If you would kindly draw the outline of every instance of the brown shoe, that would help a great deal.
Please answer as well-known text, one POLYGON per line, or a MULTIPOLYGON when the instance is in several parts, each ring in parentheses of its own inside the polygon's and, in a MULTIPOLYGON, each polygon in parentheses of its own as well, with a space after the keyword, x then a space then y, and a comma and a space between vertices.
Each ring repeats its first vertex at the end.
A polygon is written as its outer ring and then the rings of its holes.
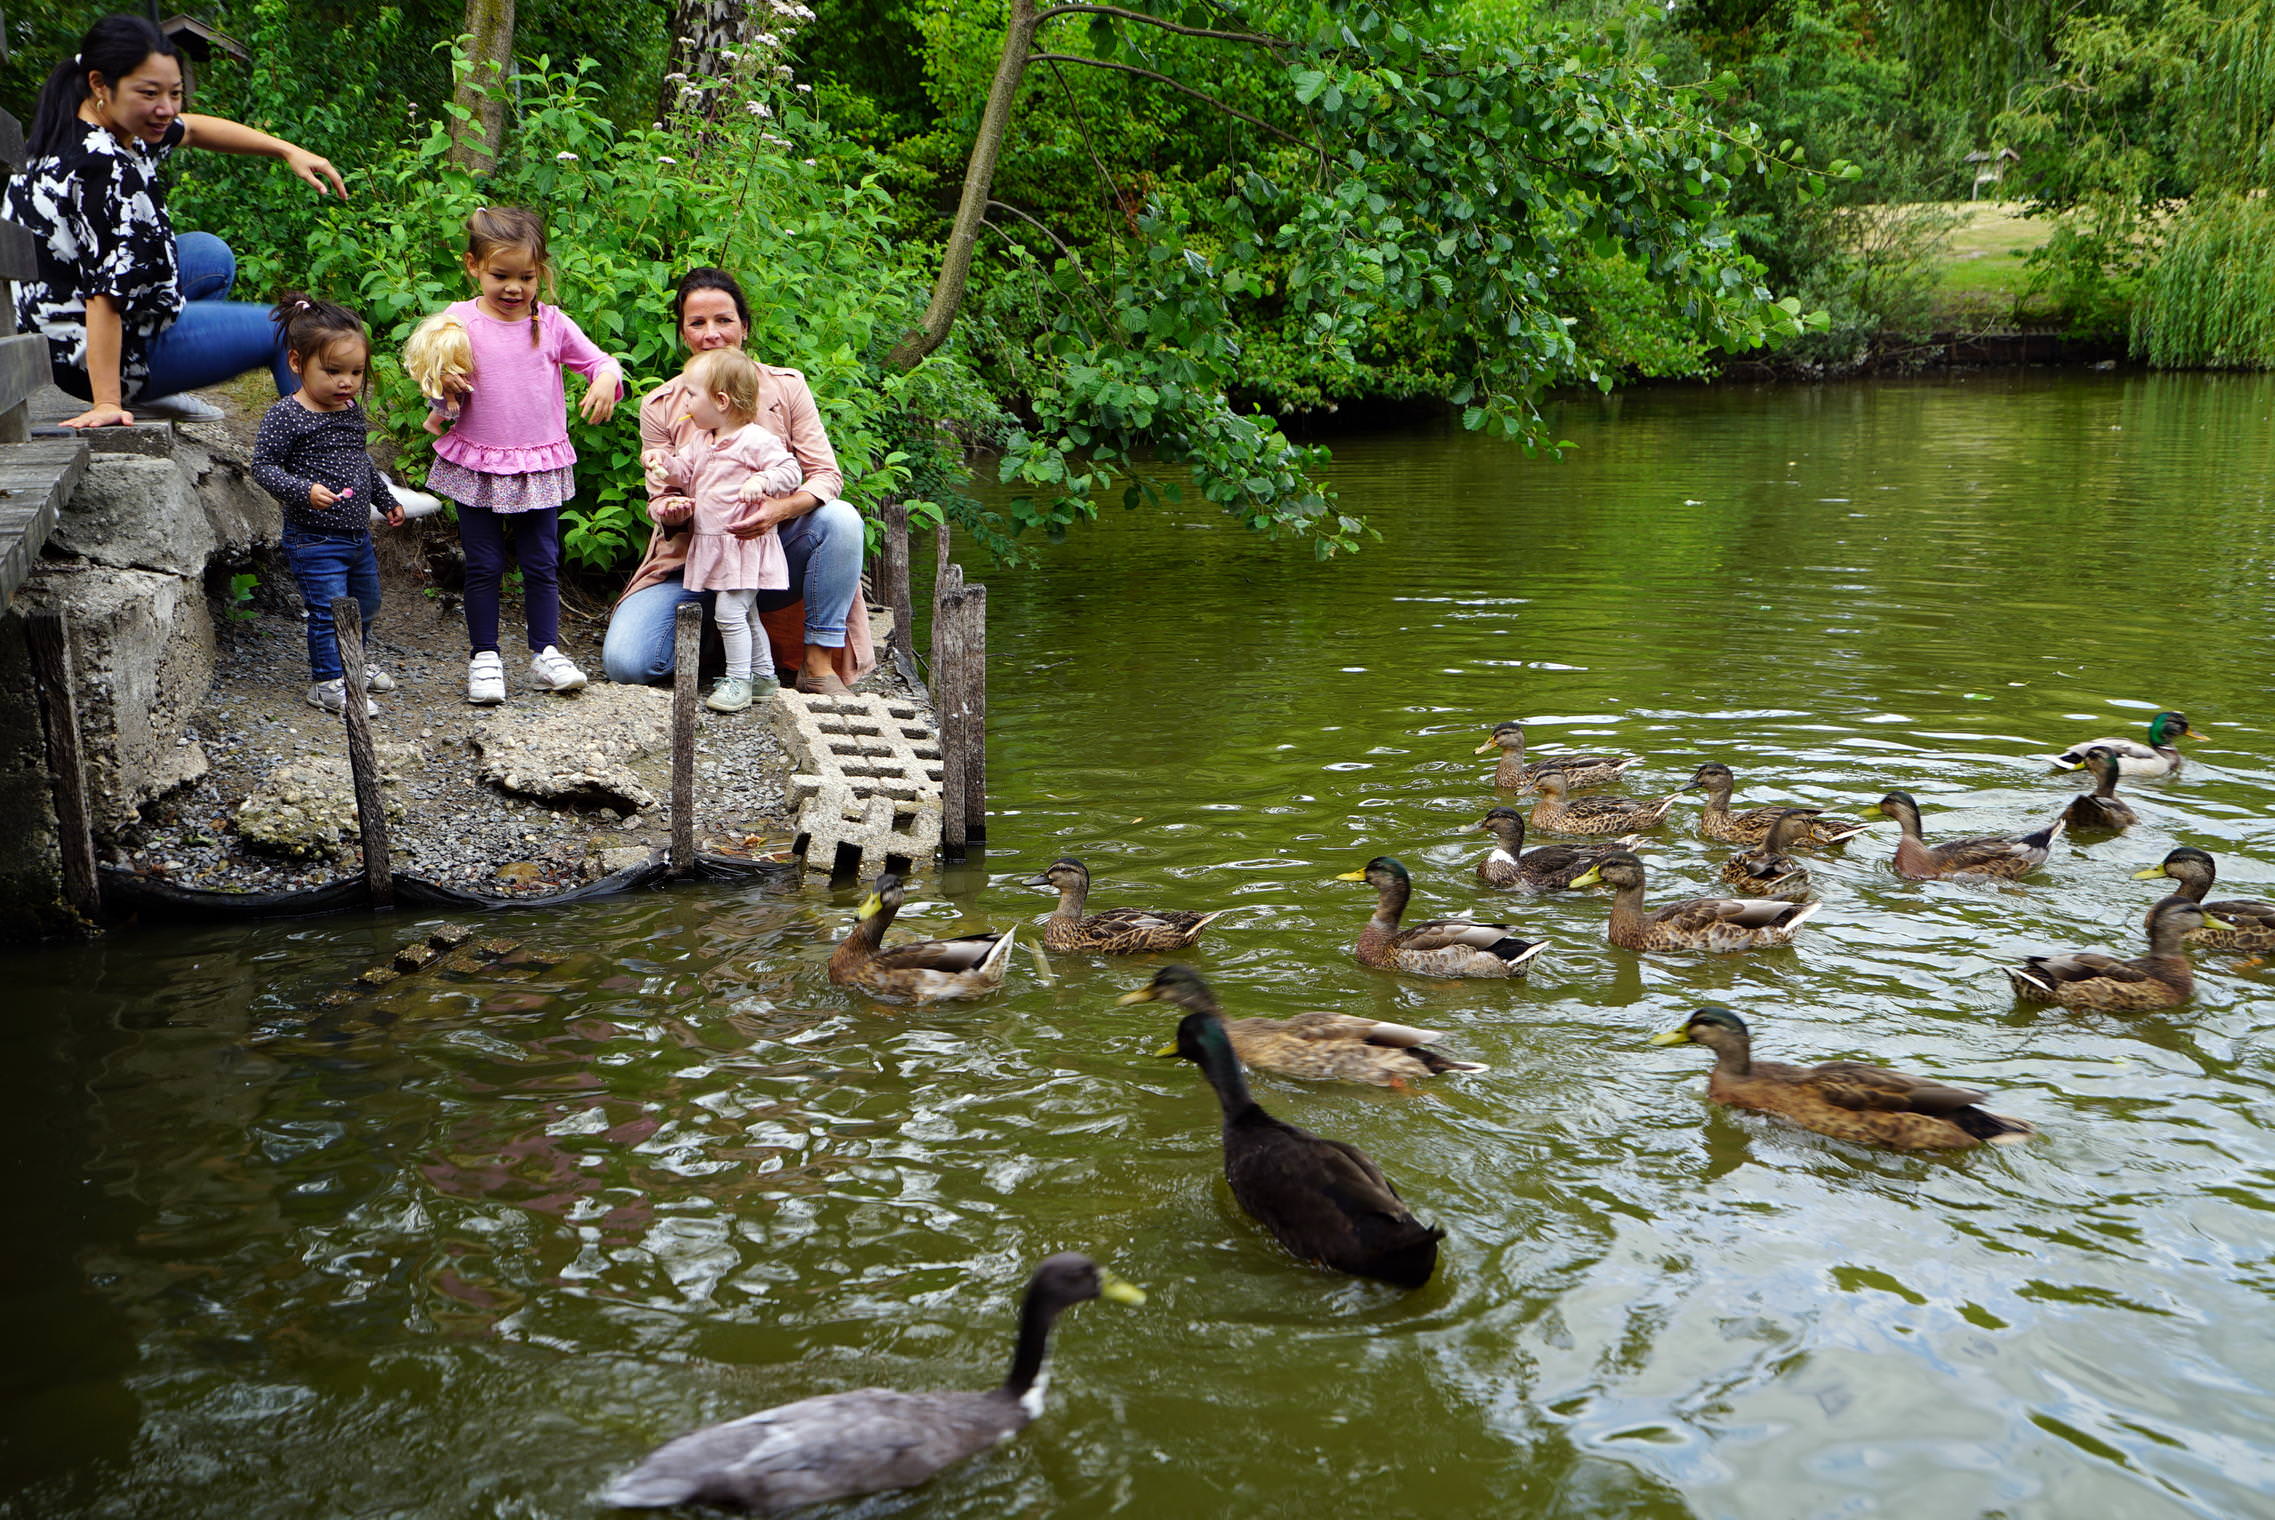
POLYGON ((795 690, 802 694, 831 696, 848 694, 852 689, 832 672, 820 675, 802 674, 796 679, 795 690))

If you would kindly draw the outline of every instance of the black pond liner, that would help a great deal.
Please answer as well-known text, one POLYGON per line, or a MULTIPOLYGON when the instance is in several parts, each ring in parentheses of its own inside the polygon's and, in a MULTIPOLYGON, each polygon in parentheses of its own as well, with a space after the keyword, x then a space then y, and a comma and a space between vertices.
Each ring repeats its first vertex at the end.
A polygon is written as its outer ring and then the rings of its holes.
MULTIPOLYGON (((107 865, 98 872, 104 910, 119 917, 189 921, 304 918, 373 909, 366 881, 360 876, 317 887, 285 892, 227 892, 184 887, 107 865)), ((800 868, 793 864, 700 853, 691 872, 677 877, 660 851, 644 863, 620 870, 581 886, 550 894, 503 896, 480 893, 410 875, 396 875, 394 883, 397 908, 472 911, 558 907, 678 881, 697 881, 718 884, 761 884, 782 890, 795 882, 800 868)))

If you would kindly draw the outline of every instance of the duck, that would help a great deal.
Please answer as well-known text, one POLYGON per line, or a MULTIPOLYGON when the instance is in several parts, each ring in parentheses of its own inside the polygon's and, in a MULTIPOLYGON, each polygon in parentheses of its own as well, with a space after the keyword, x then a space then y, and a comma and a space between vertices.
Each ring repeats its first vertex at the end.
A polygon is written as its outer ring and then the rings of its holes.
MULTIPOLYGON (((1703 790, 1709 795, 1700 818, 1700 830, 1709 838, 1728 843, 1758 845, 1764 843, 1776 818, 1785 810, 1778 807, 1761 807, 1738 814, 1731 813, 1730 802, 1735 785, 1734 775, 1726 765, 1712 761, 1701 764, 1682 791, 1703 790)), ((1839 844, 1865 831, 1869 824, 1861 820, 1823 815, 1821 810, 1813 810, 1809 827, 1795 839, 1797 843, 1824 846, 1839 844)))
POLYGON ((1500 756, 1494 772, 1493 786, 1522 793, 1534 789, 1537 773, 1548 766, 1563 769, 1569 788, 1577 789, 1607 784, 1618 780, 1628 768, 1640 762, 1642 756, 1622 756, 1605 753, 1557 754, 1526 764, 1524 725, 1515 719, 1498 724, 1487 741, 1475 750, 1478 755, 1498 750, 1500 756))
POLYGON ((2069 828, 2093 830, 2120 830, 2140 821, 2130 805, 2114 794, 2121 771, 2116 753, 2104 745, 2093 745, 2085 753, 2085 767, 2093 774, 2096 784, 2093 792, 2081 794, 2072 801, 2063 816, 2069 828))
POLYGON ((2127 961, 2090 951, 2028 957, 2022 966, 2005 968, 2017 998, 2027 1002, 2103 1011, 2141 1011, 2179 1006, 2193 995, 2193 974, 2183 949, 2186 936, 2208 926, 2219 929, 2235 928, 2183 897, 2171 896, 2150 906, 2145 921, 2150 953, 2127 961))
POLYGON ((1638 834, 1607 843, 1581 846, 1548 844, 1529 851, 1523 849, 1526 827, 1524 817, 1518 810, 1504 806, 1491 809, 1476 827, 1495 836, 1498 843, 1477 864, 1476 873, 1484 883, 1495 888, 1549 891, 1566 889, 1604 854, 1633 849, 1641 842, 1638 834))
POLYGON ((1327 1139, 1267 1114, 1251 1097, 1240 1062, 1220 1016, 1204 1009, 1186 1012, 1177 1026, 1174 1054, 1200 1067, 1222 1110, 1223 1171, 1236 1202, 1297 1259, 1409 1290, 1425 1285, 1434 1272, 1443 1229, 1419 1222, 1374 1162, 1354 1145, 1327 1139))
POLYGON ((1023 886, 1057 889, 1061 901, 1044 925, 1043 942, 1050 950, 1118 954, 1174 951, 1190 947, 1209 924, 1230 909, 1203 912, 1175 909, 1114 908, 1084 917, 1083 908, 1091 884, 1087 868, 1077 859, 1062 856, 1042 872, 1021 882, 1023 886))
POLYGON ((2042 829, 2006 835, 1971 837, 1930 846, 1921 838, 1919 806, 1909 793, 1892 790, 1868 811, 1896 820, 1902 832, 1891 864, 1897 875, 1918 881, 1956 875, 1983 875, 2013 880, 2034 870, 2050 856, 2052 843, 2066 825, 2066 817, 2059 817, 2042 829))
POLYGON ((1727 953, 1788 944, 1802 925, 1822 908, 1822 902, 1790 903, 1766 899, 1694 898, 1646 912, 1642 900, 1646 882, 1645 868, 1638 857, 1625 853, 1609 856, 1574 885, 1591 886, 1600 881, 1615 888, 1608 929, 1609 942, 1634 951, 1671 950, 1727 953))
POLYGON ((2186 936, 2188 945, 2205 950, 2249 952, 2275 951, 2275 904, 2253 900, 2204 901, 2218 874, 2212 855, 2200 849, 2183 845, 2170 851, 2162 862, 2134 873, 2135 879, 2171 878, 2179 883, 2172 895, 2198 904, 2208 916, 2206 926, 2186 936), (2213 918, 2230 927, 2213 927, 2213 918))
POLYGON ((1778 809, 1765 840, 1754 848, 1732 854, 1720 870, 1721 880, 1746 896, 1795 896, 1807 889, 1810 880, 1807 865, 1785 852, 1805 833, 1816 814, 1815 808, 1778 809))
POLYGON ((1539 797, 1529 816, 1530 827, 1544 831, 1576 835, 1621 834, 1657 827, 1681 794, 1680 790, 1655 800, 1602 796, 1569 800, 1570 781, 1560 768, 1549 765, 1535 774, 1533 783, 1539 797))
POLYGON ((2201 738, 2183 714, 2175 711, 2157 712, 2147 727, 2147 743, 2124 737, 2098 737, 2072 745, 2056 757, 2057 768, 2074 770, 2085 767, 2087 751, 2095 747, 2109 748, 2117 758, 2120 775, 2150 779, 2176 774, 2183 766, 2183 755, 2172 741, 2182 737, 2201 738))
POLYGON ((1079 1253, 1063 1253, 1044 1258, 1027 1281, 1010 1373, 1000 1386, 984 1391, 905 1392, 868 1388, 800 1400, 693 1431, 658 1448, 606 1490, 601 1502, 615 1507, 652 1509, 694 1504, 766 1512, 919 1485, 945 1468, 997 1445, 1039 1417, 1043 1404, 1048 1340, 1055 1322, 1068 1308, 1097 1298, 1125 1305, 1143 1304, 1146 1294, 1079 1253))
POLYGON ((1400 921, 1412 893, 1409 870, 1394 857, 1379 856, 1361 870, 1337 876, 1339 881, 1364 881, 1377 889, 1378 905, 1354 945, 1355 954, 1363 964, 1430 976, 1465 978, 1508 978, 1526 975, 1530 960, 1547 947, 1547 941, 1519 939, 1510 925, 1453 919, 1431 920, 1401 928, 1400 921))
POLYGON ((1807 1067, 1751 1060, 1749 1029, 1741 1017, 1727 1008, 1710 1005, 1697 1009, 1683 1027, 1653 1036, 1652 1045, 1701 1044, 1714 1052, 1716 1061, 1708 1082, 1708 1099, 1726 1106, 1766 1114, 1784 1122, 1841 1140, 1903 1150, 1956 1149, 2021 1142, 2038 1132, 2031 1123, 1985 1110, 1986 1094, 1858 1061, 1838 1060, 1807 1067))
POLYGON ((997 990, 1003 983, 1016 929, 940 940, 920 940, 880 949, 881 940, 905 900, 901 877, 888 871, 877 878, 871 893, 860 905, 855 926, 828 959, 828 978, 834 984, 858 987, 879 999, 919 1002, 976 998, 997 990))
MULTIPOLYGON (((1119 997, 1119 1005, 1158 1001, 1217 1015, 1242 1065, 1311 1080, 1353 1081, 1398 1088, 1411 1081, 1449 1073, 1487 1072, 1489 1065, 1452 1059, 1430 1046, 1447 1037, 1440 1032, 1326 1011, 1304 1012, 1285 1019, 1254 1017, 1225 1020, 1204 980, 1188 966, 1163 966, 1150 984, 1119 997)), ((1162 1057, 1178 1054, 1174 1043, 1156 1053, 1162 1057)))

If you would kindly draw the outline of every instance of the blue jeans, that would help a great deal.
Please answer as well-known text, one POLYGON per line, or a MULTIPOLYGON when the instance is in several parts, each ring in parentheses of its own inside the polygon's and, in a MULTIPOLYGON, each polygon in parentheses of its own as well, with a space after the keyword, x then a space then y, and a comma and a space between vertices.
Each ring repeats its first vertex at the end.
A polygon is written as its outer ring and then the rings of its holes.
MULTIPOLYGON (((778 529, 789 568, 789 588, 758 593, 757 608, 763 612, 787 606, 803 597, 806 613, 804 636, 808 644, 832 649, 846 644, 846 620, 859 587, 865 530, 858 510, 843 500, 830 500, 778 529)), ((674 620, 678 606, 689 601, 710 601, 706 593, 688 591, 677 574, 624 598, 612 613, 603 645, 603 666, 609 681, 621 684, 650 684, 668 679, 675 669, 674 620)))
POLYGON ((144 401, 216 384, 265 365, 270 369, 280 398, 298 390, 300 381, 287 364, 281 337, 265 306, 227 300, 237 270, 234 255, 224 241, 208 232, 181 233, 176 240, 181 290, 186 302, 174 321, 146 347, 148 374, 134 400, 144 401))
POLYGON ((312 680, 320 683, 343 677, 331 608, 334 599, 347 594, 356 598, 367 635, 381 605, 379 577, 372 539, 368 531, 352 535, 318 533, 285 523, 283 547, 307 611, 307 645, 312 680))

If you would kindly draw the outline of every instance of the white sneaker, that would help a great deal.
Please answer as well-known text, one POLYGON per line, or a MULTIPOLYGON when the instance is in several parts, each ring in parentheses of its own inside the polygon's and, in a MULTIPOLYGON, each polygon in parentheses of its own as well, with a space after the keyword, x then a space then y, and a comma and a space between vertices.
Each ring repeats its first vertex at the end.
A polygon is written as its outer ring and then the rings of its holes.
MULTIPOLYGON (((387 477, 385 482, 395 504, 400 507, 406 521, 426 517, 440 510, 441 500, 434 495, 405 486, 387 477)), ((386 522, 386 515, 378 503, 373 503, 371 521, 376 525, 386 522)))
POLYGON ((577 691, 587 684, 587 677, 569 658, 559 652, 554 646, 549 645, 531 657, 531 672, 543 689, 558 692, 577 691))
MULTIPOLYGON (((346 704, 345 678, 335 678, 328 681, 313 684, 306 690, 305 699, 309 705, 336 714, 344 713, 346 704)), ((365 702, 366 716, 377 716, 378 706, 367 697, 365 702)))
POLYGON ((227 415, 222 409, 192 394, 176 394, 137 401, 129 410, 154 417, 193 422, 210 422, 223 420, 227 415))
POLYGON ((468 667, 468 702, 477 705, 500 705, 506 700, 502 658, 497 651, 486 651, 473 656, 468 667))
POLYGON ((394 677, 375 664, 367 663, 365 670, 367 691, 383 694, 392 693, 398 689, 398 684, 394 677))

